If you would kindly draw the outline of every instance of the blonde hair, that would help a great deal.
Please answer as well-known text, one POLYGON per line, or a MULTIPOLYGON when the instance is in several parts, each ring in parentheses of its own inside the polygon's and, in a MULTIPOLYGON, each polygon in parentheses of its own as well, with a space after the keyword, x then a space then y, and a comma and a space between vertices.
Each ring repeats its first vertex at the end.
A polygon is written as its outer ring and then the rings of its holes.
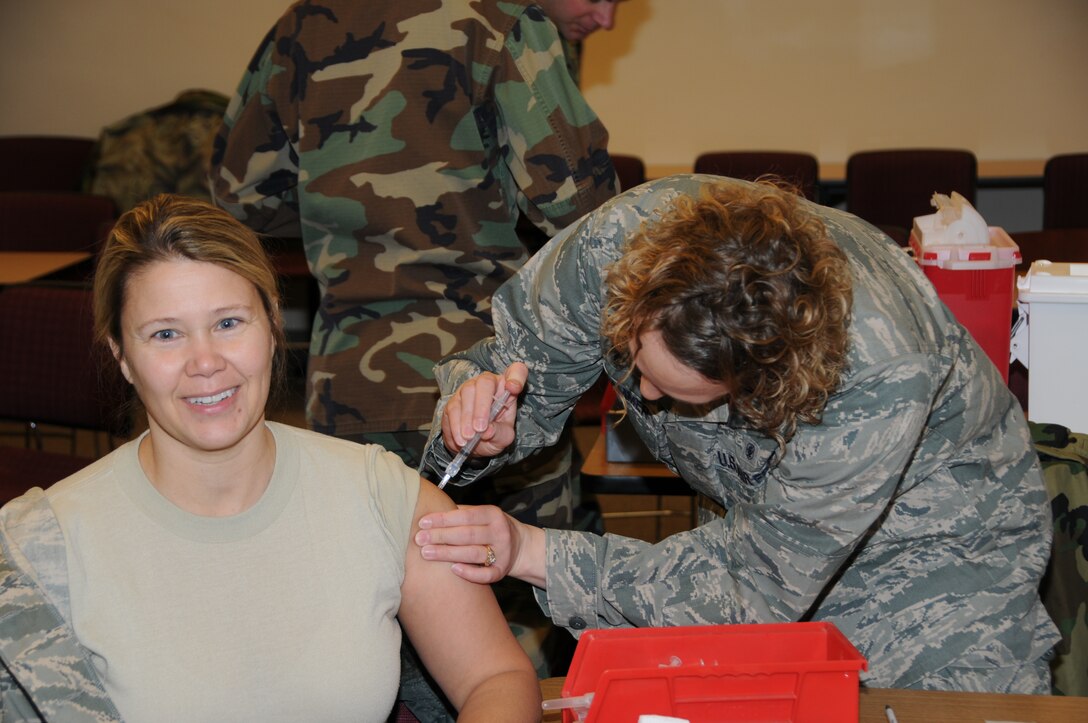
POLYGON ((829 237, 824 225, 795 194, 770 183, 731 183, 707 185, 697 198, 683 197, 640 230, 607 274, 603 328, 610 345, 609 355, 619 366, 633 371, 633 352, 637 352, 639 336, 649 331, 660 331, 666 347, 681 362, 711 381, 723 382, 730 391, 729 409, 753 428, 775 439, 781 447, 792 437, 799 422, 818 423, 827 400, 845 372, 852 293, 851 271, 845 256, 829 237))

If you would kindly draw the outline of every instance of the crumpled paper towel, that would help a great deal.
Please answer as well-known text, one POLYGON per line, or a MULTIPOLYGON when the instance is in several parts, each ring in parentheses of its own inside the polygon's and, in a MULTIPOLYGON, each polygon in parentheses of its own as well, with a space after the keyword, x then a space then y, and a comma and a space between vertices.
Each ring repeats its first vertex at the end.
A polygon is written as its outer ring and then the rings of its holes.
POLYGON ((934 193, 930 203, 937 209, 936 213, 914 218, 914 232, 919 244, 932 246, 943 245, 977 245, 984 246, 989 244, 989 232, 986 222, 974 207, 960 193, 954 192, 949 195, 934 193))

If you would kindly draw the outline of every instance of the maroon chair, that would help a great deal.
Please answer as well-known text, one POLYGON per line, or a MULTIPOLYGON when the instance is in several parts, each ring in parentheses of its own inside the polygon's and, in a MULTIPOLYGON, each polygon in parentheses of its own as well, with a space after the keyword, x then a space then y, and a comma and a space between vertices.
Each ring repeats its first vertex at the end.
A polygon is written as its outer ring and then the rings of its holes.
POLYGON ((1088 228, 1088 152, 1053 156, 1047 162, 1044 168, 1043 229, 1074 228, 1088 228))
POLYGON ((974 205, 977 185, 977 160, 971 151, 957 149, 896 149, 858 152, 848 158, 846 168, 846 210, 883 230, 901 245, 907 244, 914 218, 936 212, 931 203, 933 193, 951 194, 955 190, 974 205))
POLYGON ((26 447, 32 440, 40 451, 44 436, 61 435, 69 440, 69 454, 76 455, 76 434, 79 429, 93 433, 96 455, 103 452, 102 436, 110 448, 114 437, 127 435, 127 418, 124 412, 127 389, 114 361, 93 339, 92 291, 84 285, 28 284, 0 287, 0 378, 0 418, 25 424, 26 447))
POLYGON ((3 446, 0 449, 0 505, 4 504, 34 487, 46 488, 76 472, 95 461, 93 459, 30 448, 3 446))
POLYGON ((92 166, 95 139, 91 138, 59 136, 31 136, 0 136, 0 191, 52 191, 73 192, 80 191, 83 187, 85 175, 92 166))
POLYGON ((627 190, 647 181, 644 162, 638 156, 619 154, 611 154, 611 159, 620 182, 620 191, 627 190))
POLYGON ((89 251, 94 253, 108 234, 116 218, 116 209, 113 200, 105 196, 73 192, 53 192, 9 191, 0 193, 0 249, 23 251, 89 251))
POLYGON ((764 176, 774 176, 796 187, 808 200, 817 200, 819 166, 815 156, 802 152, 770 151, 717 151, 704 153, 697 157, 694 164, 694 172, 731 177, 746 180, 755 180, 764 176))

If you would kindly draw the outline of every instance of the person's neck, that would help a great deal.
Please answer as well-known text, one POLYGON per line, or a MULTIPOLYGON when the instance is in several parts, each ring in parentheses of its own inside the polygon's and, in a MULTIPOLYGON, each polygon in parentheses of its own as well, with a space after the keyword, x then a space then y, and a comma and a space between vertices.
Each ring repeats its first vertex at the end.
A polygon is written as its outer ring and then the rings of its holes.
POLYGON ((255 505, 267 489, 275 466, 276 448, 274 437, 263 421, 236 444, 228 449, 210 452, 186 446, 153 425, 140 445, 139 454, 140 464, 151 483, 166 499, 187 512, 201 516, 224 517, 241 513, 255 505))

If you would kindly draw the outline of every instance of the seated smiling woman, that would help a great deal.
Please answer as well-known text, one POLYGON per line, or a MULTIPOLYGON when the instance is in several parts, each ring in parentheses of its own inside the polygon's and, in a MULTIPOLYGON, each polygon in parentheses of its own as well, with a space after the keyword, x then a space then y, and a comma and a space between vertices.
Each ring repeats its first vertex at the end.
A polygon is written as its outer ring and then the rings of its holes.
POLYGON ((397 694, 401 625, 463 720, 539 720, 540 700, 535 671, 512 635, 489 589, 457 578, 446 565, 422 560, 411 533, 421 515, 455 508, 446 496, 380 447, 358 445, 265 420, 270 386, 282 368, 283 345, 276 277, 255 235, 223 211, 193 199, 161 195, 124 214, 111 234, 95 272, 95 317, 98 336, 109 346, 147 413, 148 431, 94 464, 44 491, 36 488, 0 509, 0 611, 0 717, 6 720, 385 721, 397 694))

